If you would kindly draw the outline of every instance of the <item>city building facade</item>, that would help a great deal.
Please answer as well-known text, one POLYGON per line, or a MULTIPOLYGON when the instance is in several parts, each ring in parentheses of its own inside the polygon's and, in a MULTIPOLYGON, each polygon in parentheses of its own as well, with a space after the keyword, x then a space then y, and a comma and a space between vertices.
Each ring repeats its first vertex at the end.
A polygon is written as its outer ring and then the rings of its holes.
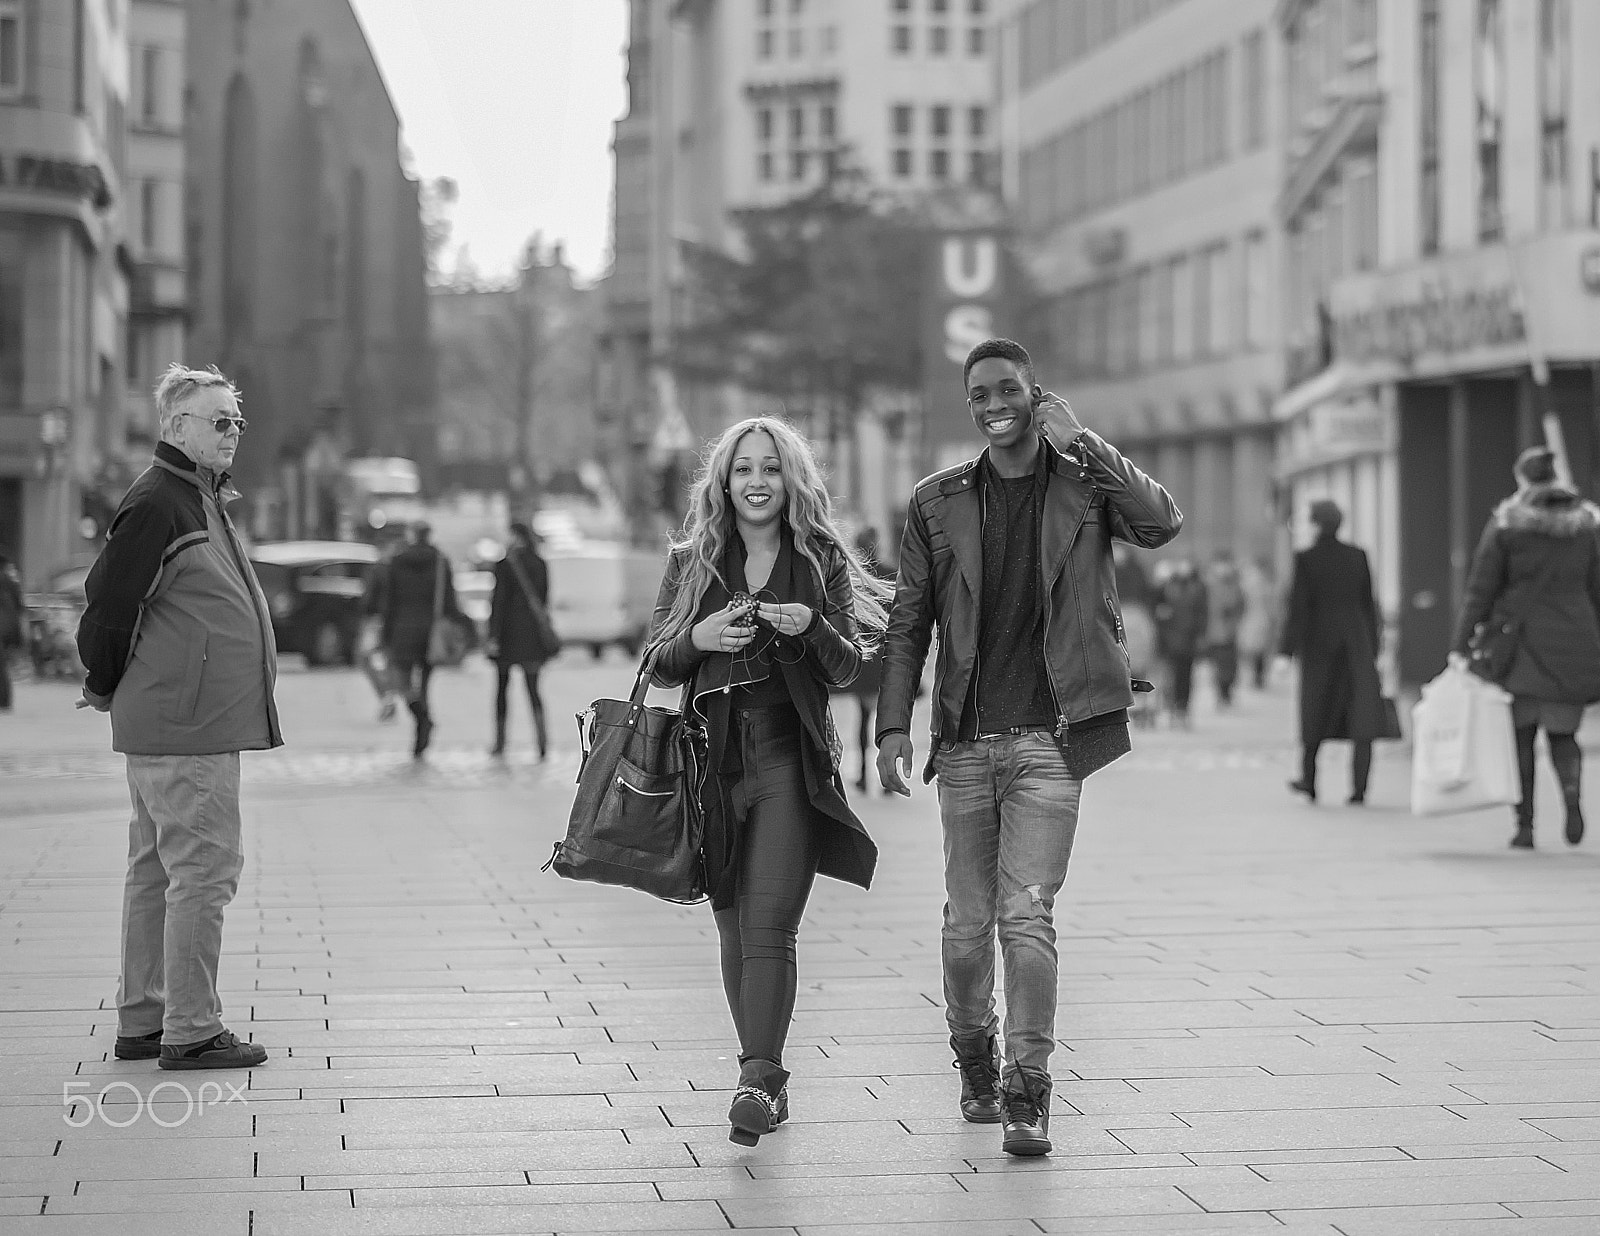
POLYGON ((191 364, 218 364, 240 385, 251 434, 238 466, 248 526, 261 538, 327 533, 325 514, 344 459, 361 455, 404 456, 431 467, 435 440, 424 250, 417 183, 402 166, 398 117, 349 0, 190 0, 187 32, 186 199, 187 355, 191 364))
POLYGON ((1291 386, 1279 402, 1280 474, 1292 518, 1302 524, 1309 500, 1330 495, 1351 511, 1353 537, 1373 553, 1399 677, 1424 682, 1442 667, 1474 547, 1492 507, 1512 489, 1511 465, 1520 449, 1539 440, 1556 444, 1575 484, 1592 496, 1600 465, 1600 79, 1582 71, 1600 50, 1600 7, 1570 0, 1299 0, 1278 9, 1288 56, 1289 157, 1281 203, 1288 238, 1285 287, 1291 386))
POLYGON ((1040 381, 1068 397, 1087 424, 1101 431, 1168 486, 1186 513, 1184 536, 1169 552, 1201 560, 1225 549, 1241 556, 1265 556, 1276 548, 1272 407, 1284 381, 1277 278, 1282 249, 1276 209, 1281 182, 1282 110, 1274 104, 1283 75, 1274 0, 1007 0, 998 6, 998 130, 1005 195, 1014 216, 1018 249, 1044 306, 1022 340, 1037 356, 1040 381))
POLYGON ((186 297, 184 204, 185 200, 184 98, 185 88, 186 0, 132 0, 128 53, 130 100, 127 110, 127 249, 132 265, 125 364, 125 413, 129 439, 146 455, 158 437, 152 389, 166 365, 185 356, 186 297))
POLYGON ((88 546, 79 532, 85 494, 93 493, 127 450, 121 395, 130 280, 124 245, 127 212, 125 123, 130 12, 126 0, 0 0, 0 544, 16 557, 28 586, 39 586, 88 546))

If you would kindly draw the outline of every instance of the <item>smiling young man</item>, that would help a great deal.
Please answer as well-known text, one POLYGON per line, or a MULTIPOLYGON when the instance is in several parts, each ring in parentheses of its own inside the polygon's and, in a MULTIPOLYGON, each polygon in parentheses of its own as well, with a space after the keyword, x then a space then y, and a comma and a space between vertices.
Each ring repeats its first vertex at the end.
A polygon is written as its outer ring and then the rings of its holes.
POLYGON ((1011 340, 991 339, 971 350, 964 369, 968 408, 988 447, 975 459, 922 480, 909 505, 892 613, 883 647, 877 765, 884 788, 906 795, 914 751, 909 729, 913 701, 935 626, 941 649, 933 692, 931 748, 923 779, 937 778, 943 831, 947 898, 942 936, 944 992, 965 1120, 1003 1124, 1003 1150, 1014 1155, 1047 1155, 1057 979, 1053 902, 1067 874, 1084 778, 1128 750, 1127 711, 1133 698, 1112 558, 1113 539, 1152 549, 1174 538, 1183 517, 1165 490, 1079 421, 1065 401, 1037 386, 1028 352, 1011 340), (997 1046, 994 990, 997 932, 1003 965, 1006 1006, 1004 1069, 997 1046))

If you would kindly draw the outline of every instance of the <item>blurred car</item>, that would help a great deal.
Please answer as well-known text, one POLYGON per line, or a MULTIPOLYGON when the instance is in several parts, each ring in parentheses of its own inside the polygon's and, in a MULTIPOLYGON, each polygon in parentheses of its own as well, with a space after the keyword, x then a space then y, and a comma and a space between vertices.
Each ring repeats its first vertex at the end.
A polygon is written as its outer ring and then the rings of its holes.
POLYGON ((586 645, 597 659, 608 645, 616 644, 635 655, 643 648, 665 562, 661 555, 617 544, 590 542, 573 549, 546 549, 550 586, 550 619, 563 644, 586 645))
POLYGON ((453 582, 458 605, 462 612, 472 623, 475 630, 474 646, 481 646, 488 637, 488 629, 495 578, 492 570, 483 570, 463 568, 454 571, 453 582))
POLYGON ((297 541, 256 544, 248 554, 267 598, 279 653, 301 653, 311 665, 355 664, 359 647, 366 585, 380 558, 380 550, 363 542, 297 541))
POLYGON ((91 556, 56 570, 48 577, 43 591, 25 594, 22 618, 24 648, 36 678, 78 678, 85 672, 76 648, 76 631, 86 605, 85 580, 93 561, 91 556))

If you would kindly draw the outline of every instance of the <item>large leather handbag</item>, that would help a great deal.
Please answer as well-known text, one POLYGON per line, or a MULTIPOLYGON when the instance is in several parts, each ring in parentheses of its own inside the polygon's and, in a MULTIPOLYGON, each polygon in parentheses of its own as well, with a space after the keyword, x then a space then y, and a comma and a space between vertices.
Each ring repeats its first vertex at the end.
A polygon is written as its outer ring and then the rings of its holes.
POLYGON ((1559 556, 1552 555, 1538 576, 1514 598, 1502 597, 1497 601, 1489 619, 1475 626, 1468 644, 1469 668, 1481 678, 1502 685, 1509 675, 1522 641, 1525 612, 1548 588, 1560 563, 1559 556))
POLYGON ((583 753, 568 829, 545 866, 562 877, 630 888, 676 903, 695 903, 709 896, 703 851, 704 821, 700 796, 706 769, 706 735, 681 711, 644 705, 655 648, 645 652, 632 692, 626 700, 598 699, 577 716, 583 753))

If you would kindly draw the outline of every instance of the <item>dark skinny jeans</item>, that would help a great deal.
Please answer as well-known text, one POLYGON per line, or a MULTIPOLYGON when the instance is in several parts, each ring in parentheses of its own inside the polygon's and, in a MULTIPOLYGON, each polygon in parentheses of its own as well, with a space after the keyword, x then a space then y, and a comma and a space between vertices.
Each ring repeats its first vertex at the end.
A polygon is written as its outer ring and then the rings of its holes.
POLYGON ((727 753, 722 768, 738 832, 735 903, 714 915, 720 938, 723 984, 740 1043, 740 1060, 763 1059, 780 1064, 796 998, 797 980, 796 937, 820 860, 820 842, 805 787, 802 722, 792 706, 739 709, 731 710, 727 753))

